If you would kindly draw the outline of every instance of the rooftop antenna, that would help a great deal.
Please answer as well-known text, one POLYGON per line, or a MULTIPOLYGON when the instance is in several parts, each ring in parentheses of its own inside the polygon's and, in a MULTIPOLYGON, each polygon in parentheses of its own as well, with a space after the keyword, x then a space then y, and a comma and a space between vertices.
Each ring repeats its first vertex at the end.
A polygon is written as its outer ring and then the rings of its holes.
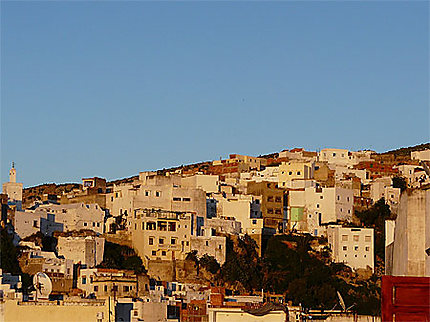
POLYGON ((345 310, 346 312, 346 307, 343 299, 339 291, 337 291, 338 299, 339 297, 339 302, 344 312, 345 310))

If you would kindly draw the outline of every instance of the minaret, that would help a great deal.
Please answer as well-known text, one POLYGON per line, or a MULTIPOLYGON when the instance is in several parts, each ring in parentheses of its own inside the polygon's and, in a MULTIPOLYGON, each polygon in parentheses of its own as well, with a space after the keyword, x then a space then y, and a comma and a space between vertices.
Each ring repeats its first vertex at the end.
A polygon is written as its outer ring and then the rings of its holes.
POLYGON ((22 202, 23 184, 21 183, 17 183, 16 180, 16 171, 14 162, 12 162, 12 167, 9 172, 9 182, 3 183, 3 193, 8 195, 8 204, 11 205, 15 205, 17 210, 21 211, 22 207, 22 202))
POLYGON ((17 183, 16 182, 16 169, 14 167, 14 162, 12 162, 12 167, 9 172, 9 182, 17 183))

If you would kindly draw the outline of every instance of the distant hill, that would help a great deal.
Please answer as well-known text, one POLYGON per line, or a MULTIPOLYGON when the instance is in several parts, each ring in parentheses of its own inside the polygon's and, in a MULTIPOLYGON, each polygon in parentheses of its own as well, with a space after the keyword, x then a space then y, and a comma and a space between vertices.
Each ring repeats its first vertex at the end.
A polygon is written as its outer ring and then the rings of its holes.
MULTIPOLYGON (((60 184, 51 183, 47 184, 42 184, 37 186, 29 187, 24 189, 24 199, 28 202, 34 201, 36 197, 45 194, 53 194, 60 195, 64 192, 68 192, 81 187, 81 183, 68 183, 60 184)), ((430 149, 430 142, 409 147, 405 147, 377 154, 377 155, 386 156, 392 155, 395 157, 407 158, 412 151, 419 151, 427 149, 430 149)), ((157 172, 161 174, 170 171, 181 170, 185 171, 210 165, 212 161, 203 161, 197 163, 172 167, 170 168, 157 170, 157 172)), ((129 183, 139 178, 138 175, 133 176, 109 181, 106 184, 111 187, 114 184, 129 183)), ((260 157, 265 158, 276 158, 280 154, 276 152, 268 154, 258 156, 260 157)))
POLYGON ((379 154, 385 155, 392 154, 398 156, 403 156, 410 155, 411 152, 416 151, 420 151, 428 149, 430 149, 430 143, 425 143, 421 144, 409 147, 405 147, 389 151, 381 153, 379 154))

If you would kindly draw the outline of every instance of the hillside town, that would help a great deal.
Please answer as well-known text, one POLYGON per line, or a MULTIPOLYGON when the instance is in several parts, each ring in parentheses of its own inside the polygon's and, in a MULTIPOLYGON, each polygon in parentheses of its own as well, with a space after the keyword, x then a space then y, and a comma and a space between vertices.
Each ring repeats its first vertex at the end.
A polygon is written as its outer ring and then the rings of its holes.
POLYGON ((254 156, 231 154, 225 158, 153 171, 143 171, 132 177, 110 181, 100 177, 83 178, 81 183, 45 184, 29 187, 19 181, 20 169, 12 163, 8 182, 3 183, 1 198, 1 252, 0 321, 187 321, 191 322, 258 321, 386 321, 385 316, 396 314, 396 322, 402 314, 384 297, 386 286, 398 277, 410 278, 425 285, 415 298, 424 315, 428 312, 430 264, 430 148, 429 143, 382 153, 369 150, 353 151, 345 149, 326 148, 316 151, 292 148, 266 155, 254 156))

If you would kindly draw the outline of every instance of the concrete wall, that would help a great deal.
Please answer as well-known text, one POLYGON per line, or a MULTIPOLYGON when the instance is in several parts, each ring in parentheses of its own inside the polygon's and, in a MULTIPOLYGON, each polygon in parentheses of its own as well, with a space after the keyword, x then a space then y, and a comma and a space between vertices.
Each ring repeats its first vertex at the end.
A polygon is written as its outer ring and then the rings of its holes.
MULTIPOLYGON (((56 322, 72 321, 105 322, 109 321, 109 306, 107 301, 89 301, 70 302, 60 301, 58 306, 57 301, 53 302, 20 302, 12 300, 4 302, 4 322, 26 321, 43 322, 49 321, 56 322)), ((113 303, 111 303, 111 308, 113 307, 113 303)))
POLYGON ((208 308, 209 322, 237 322, 241 321, 252 322, 262 321, 269 322, 283 322, 287 320, 287 314, 282 311, 273 311, 266 314, 262 316, 258 316, 247 313, 237 308, 208 308))
POLYGON ((214 236, 207 237, 203 236, 197 236, 190 239, 191 246, 191 250, 197 250, 197 256, 201 257, 206 254, 214 257, 220 265, 224 264, 226 257, 226 237, 214 236))
POLYGON ((99 264, 103 261, 104 247, 104 238, 97 237, 93 236, 71 237, 65 237, 59 236, 58 239, 57 249, 58 255, 63 255, 65 258, 73 260, 74 264, 79 263, 87 265, 90 268, 95 266, 99 264))
POLYGON ((426 255, 426 250, 430 245, 429 235, 430 231, 429 225, 430 207, 430 190, 417 189, 410 191, 406 191, 401 195, 394 233, 394 237, 392 274, 398 276, 430 276, 429 265, 429 260, 430 256, 426 255))

